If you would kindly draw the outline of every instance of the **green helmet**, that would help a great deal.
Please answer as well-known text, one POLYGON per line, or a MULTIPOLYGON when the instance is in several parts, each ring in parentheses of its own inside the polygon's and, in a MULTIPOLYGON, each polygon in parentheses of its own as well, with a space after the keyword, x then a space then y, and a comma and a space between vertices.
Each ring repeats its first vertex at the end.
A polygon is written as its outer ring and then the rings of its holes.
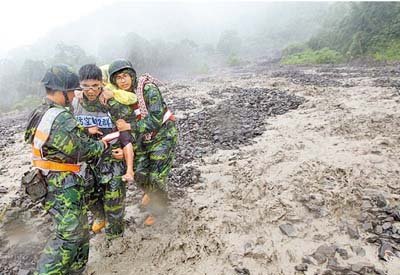
POLYGON ((55 91, 70 91, 79 88, 79 78, 77 74, 73 72, 69 66, 62 64, 52 66, 47 72, 41 81, 45 87, 55 91))
POLYGON ((133 67, 130 61, 129 61, 125 59, 116 59, 118 60, 114 60, 109 66, 109 71, 108 69, 110 81, 113 85, 116 85, 115 80, 115 74, 121 71, 126 70, 131 76, 133 80, 133 85, 135 85, 136 81, 136 72, 133 67))

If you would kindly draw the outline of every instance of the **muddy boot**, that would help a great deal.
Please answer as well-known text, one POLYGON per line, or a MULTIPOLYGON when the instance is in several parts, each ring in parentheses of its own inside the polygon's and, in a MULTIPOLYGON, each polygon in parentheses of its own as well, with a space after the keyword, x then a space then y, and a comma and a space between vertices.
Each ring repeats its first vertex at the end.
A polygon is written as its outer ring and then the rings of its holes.
POLYGON ((104 227, 105 229, 106 221, 103 219, 95 219, 92 226, 92 231, 96 234, 100 232, 104 227))
POLYGON ((153 192, 146 194, 149 199, 147 208, 150 214, 148 216, 144 221, 144 225, 149 226, 153 225, 155 224, 157 220, 161 220, 166 214, 168 211, 168 194, 164 191, 158 190, 153 192))
POLYGON ((154 216, 150 214, 151 215, 148 215, 144 222, 144 225, 148 226, 152 226, 155 222, 156 221, 154 216))
POLYGON ((147 207, 150 203, 150 197, 145 193, 142 198, 141 202, 141 206, 143 207, 147 207))

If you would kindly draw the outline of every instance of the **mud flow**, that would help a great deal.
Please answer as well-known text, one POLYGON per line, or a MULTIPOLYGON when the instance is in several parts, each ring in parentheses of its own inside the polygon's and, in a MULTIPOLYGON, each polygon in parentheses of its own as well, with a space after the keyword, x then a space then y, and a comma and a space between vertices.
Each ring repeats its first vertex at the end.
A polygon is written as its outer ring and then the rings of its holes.
MULTIPOLYGON (((129 186, 126 204, 126 231, 124 237, 108 242, 103 233, 91 236, 91 252, 87 270, 88 274, 383 274, 399 274, 400 264, 399 152, 400 101, 399 92, 400 75, 397 66, 365 66, 361 64, 341 66, 295 67, 261 63, 217 71, 201 77, 173 80, 168 83, 169 90, 163 90, 165 100, 177 117, 179 139, 174 166, 169 179, 170 208, 167 215, 157 220, 154 226, 146 227, 142 224, 148 213, 139 205, 143 194, 134 186, 129 186)), ((0 274, 30 274, 46 241, 51 235, 51 221, 40 205, 33 205, 19 188, 20 175, 29 167, 29 148, 22 143, 22 133, 27 114, 4 114, 0 119, 0 152, 2 159, 0 165, 0 274)))

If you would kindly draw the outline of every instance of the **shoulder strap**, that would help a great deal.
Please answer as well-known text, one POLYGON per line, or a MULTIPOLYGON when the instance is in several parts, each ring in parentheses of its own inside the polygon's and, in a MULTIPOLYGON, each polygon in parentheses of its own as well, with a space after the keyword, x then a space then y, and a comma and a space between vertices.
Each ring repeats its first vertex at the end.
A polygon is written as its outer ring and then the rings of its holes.
POLYGON ((80 104, 79 103, 79 99, 76 97, 74 97, 71 103, 71 105, 73 109, 73 110, 75 114, 78 110, 80 104))
POLYGON ((41 151, 43 146, 48 139, 48 138, 50 134, 51 128, 57 116, 63 112, 67 111, 66 110, 62 108, 53 107, 46 111, 46 112, 43 116, 35 132, 34 138, 33 141, 33 156, 37 158, 42 158, 42 154, 41 151))

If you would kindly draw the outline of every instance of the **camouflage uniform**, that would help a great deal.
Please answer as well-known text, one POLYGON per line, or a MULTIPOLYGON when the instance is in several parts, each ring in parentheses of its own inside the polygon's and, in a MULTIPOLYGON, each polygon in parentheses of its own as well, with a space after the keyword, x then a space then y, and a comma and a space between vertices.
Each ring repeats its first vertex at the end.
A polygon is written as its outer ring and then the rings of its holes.
POLYGON ((151 198, 152 196, 162 201, 166 199, 166 187, 168 175, 172 167, 173 160, 175 156, 175 149, 177 142, 178 133, 174 121, 169 120, 163 123, 163 116, 167 109, 167 107, 158 88, 152 84, 148 84, 144 86, 144 98, 148 107, 149 114, 145 117, 137 122, 134 133, 137 141, 137 148, 135 154, 135 178, 137 182, 151 198), (154 136, 149 142, 143 138, 144 134, 155 132, 154 136))
MULTIPOLYGON (((136 142, 134 163, 135 171, 135 181, 144 191, 150 198, 149 210, 154 214, 162 213, 165 209, 167 201, 167 181, 168 175, 172 167, 173 160, 175 156, 175 149, 177 142, 178 132, 174 121, 168 120, 163 124, 163 119, 164 115, 168 109, 157 86, 153 84, 149 83, 144 85, 143 95, 149 114, 142 119, 134 119, 124 120, 131 124, 132 134, 136 142), (144 135, 152 132, 152 140, 145 140, 144 135)), ((115 75, 122 70, 131 69, 131 65, 129 61, 123 60, 116 60, 109 66, 110 79, 111 83, 115 85, 115 75)), ((116 110, 124 112, 128 112, 127 108, 121 103, 112 100, 109 104, 111 108, 110 113, 116 110)), ((136 87, 136 74, 133 69, 130 73, 133 77, 133 86, 136 87)))
MULTIPOLYGON (((106 233, 108 240, 122 235, 124 228, 124 222, 126 187, 122 179, 126 168, 124 160, 118 160, 111 157, 111 150, 117 148, 121 148, 121 144, 116 142, 95 162, 89 165, 88 173, 90 173, 94 180, 94 186, 92 186, 92 194, 89 208, 96 218, 106 219, 107 223, 106 228, 106 233)), ((74 114, 78 121, 85 127, 92 127, 96 126, 102 131, 104 135, 108 134, 116 130, 104 106, 100 104, 98 100, 90 102, 84 97, 79 103, 76 97, 73 102, 74 110, 74 114)))
MULTIPOLYGON (((81 274, 87 263, 89 248, 89 236, 87 216, 87 210, 85 205, 84 180, 78 173, 50 171, 43 173, 48 186, 48 192, 44 201, 44 207, 51 215, 55 229, 54 236, 47 243, 37 265, 37 274, 81 274)), ((85 134, 84 129, 67 109, 46 99, 44 103, 31 113, 25 135, 25 142, 32 144, 37 127, 46 111, 51 108, 63 108, 64 111, 57 116, 52 124, 49 136, 42 148, 43 155, 47 160, 59 163, 76 163, 89 160, 100 156, 104 150, 104 146, 102 142, 92 140, 85 134)))
MULTIPOLYGON (((55 227, 55 237, 49 240, 39 261, 38 266, 38 274, 68 274, 77 273, 84 268, 88 259, 89 243, 89 239, 87 215, 87 210, 85 204, 85 183, 82 177, 72 172, 61 172, 51 171, 45 176, 48 187, 48 193, 45 198, 44 207, 52 216, 55 227)), ((65 163, 76 163, 80 161, 85 161, 97 157, 103 152, 104 148, 103 144, 92 140, 85 134, 83 129, 69 112, 65 111, 56 118, 51 129, 51 133, 48 140, 44 146, 43 151, 47 159, 54 161, 65 163)), ((34 133, 42 115, 50 108, 64 108, 47 101, 32 113, 28 127, 25 135, 25 139, 28 143, 32 142, 34 133)))

